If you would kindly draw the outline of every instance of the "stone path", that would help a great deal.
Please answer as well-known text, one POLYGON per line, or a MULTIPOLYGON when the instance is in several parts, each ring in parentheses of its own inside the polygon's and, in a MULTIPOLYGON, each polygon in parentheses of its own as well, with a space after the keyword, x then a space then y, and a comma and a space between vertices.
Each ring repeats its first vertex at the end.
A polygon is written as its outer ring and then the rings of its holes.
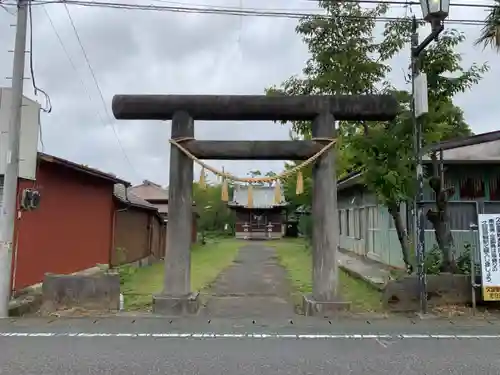
POLYGON ((233 264, 219 275, 210 291, 204 308, 201 313, 206 316, 219 317, 244 317, 249 318, 256 317, 276 317, 285 318, 294 316, 293 304, 289 300, 289 287, 286 272, 278 263, 275 250, 264 243, 252 243, 241 248, 233 264))

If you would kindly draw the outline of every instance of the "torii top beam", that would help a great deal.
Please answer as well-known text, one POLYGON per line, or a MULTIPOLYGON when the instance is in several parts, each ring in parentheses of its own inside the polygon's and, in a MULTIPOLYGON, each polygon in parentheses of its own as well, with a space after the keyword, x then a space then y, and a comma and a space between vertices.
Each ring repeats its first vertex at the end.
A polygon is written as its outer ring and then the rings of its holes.
POLYGON ((112 102, 112 110, 116 119, 142 120, 171 120, 175 112, 185 111, 195 120, 241 121, 246 120, 291 121, 312 120, 320 113, 330 112, 336 120, 388 121, 394 119, 399 112, 399 105, 395 97, 391 95, 358 95, 312 96, 220 95, 115 95, 112 102))

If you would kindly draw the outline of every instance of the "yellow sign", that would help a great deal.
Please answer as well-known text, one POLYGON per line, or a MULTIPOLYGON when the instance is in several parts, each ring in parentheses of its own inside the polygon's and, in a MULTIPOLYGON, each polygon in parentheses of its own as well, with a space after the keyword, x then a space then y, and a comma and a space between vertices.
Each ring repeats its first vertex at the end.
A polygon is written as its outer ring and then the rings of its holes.
POLYGON ((499 301, 500 299, 500 287, 483 287, 483 300, 486 301, 499 301))

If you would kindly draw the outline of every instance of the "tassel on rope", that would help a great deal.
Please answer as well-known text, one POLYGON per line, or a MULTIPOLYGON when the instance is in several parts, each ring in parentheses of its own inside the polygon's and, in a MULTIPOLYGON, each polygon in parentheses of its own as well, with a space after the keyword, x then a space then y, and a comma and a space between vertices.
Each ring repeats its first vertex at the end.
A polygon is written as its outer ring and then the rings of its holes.
POLYGON ((199 183, 199 187, 202 189, 206 189, 206 183, 205 168, 203 167, 200 174, 199 183))
POLYGON ((249 183, 248 190, 248 202, 247 204, 248 208, 252 208, 253 206, 253 186, 250 184, 249 183))
POLYGON ((277 179, 275 183, 274 196, 274 203, 276 204, 280 204, 282 200, 281 191, 280 181, 278 180, 277 179))
POLYGON ((296 189, 296 195, 301 195, 304 191, 303 180, 303 176, 301 171, 299 170, 297 174, 296 189))
POLYGON ((222 187, 221 196, 221 200, 224 202, 228 202, 229 200, 228 188, 228 184, 227 179, 224 178, 223 180, 222 187))

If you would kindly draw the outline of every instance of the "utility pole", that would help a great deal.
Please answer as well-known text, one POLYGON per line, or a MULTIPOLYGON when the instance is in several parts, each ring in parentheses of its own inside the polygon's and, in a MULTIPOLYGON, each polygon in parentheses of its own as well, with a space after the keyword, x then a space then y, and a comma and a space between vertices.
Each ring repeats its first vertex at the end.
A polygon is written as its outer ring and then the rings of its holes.
POLYGON ((0 318, 8 317, 11 289, 11 272, 14 237, 14 227, 17 214, 17 193, 20 155, 21 120, 23 93, 27 23, 29 0, 18 0, 18 6, 13 64, 10 119, 8 137, 8 149, 1 152, 5 152, 6 168, 4 179, 4 189, 2 210, 0 217, 0 318))
POLYGON ((416 116, 416 90, 415 79, 419 73, 418 54, 415 52, 419 45, 418 36, 418 26, 415 16, 412 20, 411 49, 412 101, 412 118, 414 133, 416 165, 417 189, 417 193, 414 201, 415 233, 414 237, 416 245, 416 252, 417 272, 419 291, 420 309, 423 314, 427 314, 427 286, 424 266, 425 254, 425 217, 423 204, 424 196, 424 181, 421 150, 422 146, 422 124, 416 116))
MULTIPOLYGON (((442 22, 448 13, 443 11, 439 11, 436 16, 429 18, 432 28, 432 32, 419 44, 417 19, 414 16, 412 21, 411 48, 411 67, 412 89, 412 105, 411 109, 414 132, 414 146, 416 162, 417 192, 414 202, 414 222, 416 225, 416 231, 414 236, 416 243, 417 272, 419 291, 420 309, 422 314, 427 314, 428 305, 427 300, 427 284, 424 261, 425 261, 425 226, 426 220, 424 210, 424 179, 422 158, 423 138, 422 120, 420 119, 422 108, 417 108, 417 100, 419 100, 422 94, 421 85, 417 85, 416 82, 420 72, 419 58, 424 50, 429 44, 437 39, 440 33, 444 30, 444 26, 442 22)), ((427 97, 427 84, 425 80, 425 97, 427 97)), ((430 0, 423 0, 425 3, 430 0)), ((425 18, 428 16, 424 13, 425 18)))

